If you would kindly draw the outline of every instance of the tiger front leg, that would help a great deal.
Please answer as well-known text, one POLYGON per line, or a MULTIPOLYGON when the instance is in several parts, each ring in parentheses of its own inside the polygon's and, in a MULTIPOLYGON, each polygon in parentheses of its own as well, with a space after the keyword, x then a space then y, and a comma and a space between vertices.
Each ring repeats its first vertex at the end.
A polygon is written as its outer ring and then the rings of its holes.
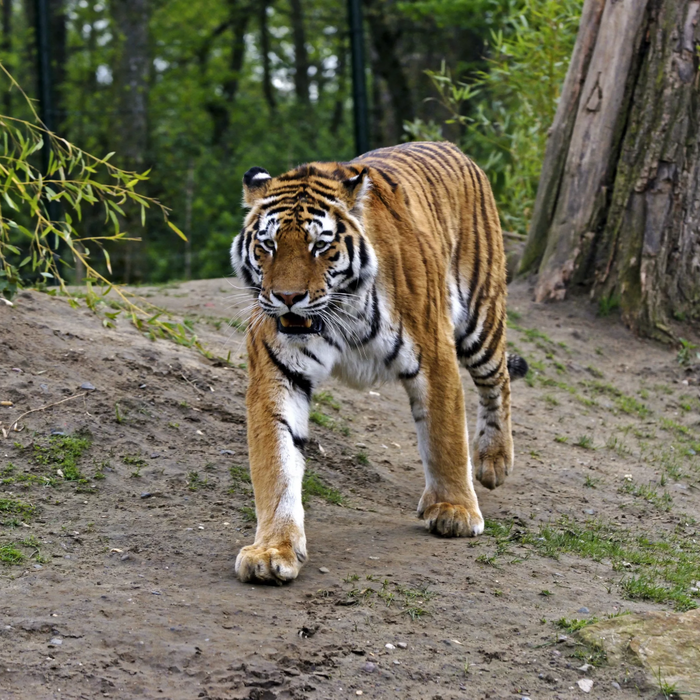
POLYGON ((480 535, 484 529, 484 522, 473 486, 468 446, 465 408, 459 372, 452 348, 431 361, 424 358, 423 366, 417 375, 403 382, 409 396, 425 473, 426 485, 418 506, 418 517, 422 518, 430 532, 447 537, 480 535))
POLYGON ((251 340, 248 347, 250 372, 247 398, 249 455, 257 518, 257 530, 254 544, 241 548, 236 560, 235 571, 241 582, 255 580, 280 583, 295 579, 307 558, 302 499, 302 482, 305 462, 302 450, 308 434, 308 418, 311 384, 302 375, 287 367, 271 347, 263 343, 251 340))

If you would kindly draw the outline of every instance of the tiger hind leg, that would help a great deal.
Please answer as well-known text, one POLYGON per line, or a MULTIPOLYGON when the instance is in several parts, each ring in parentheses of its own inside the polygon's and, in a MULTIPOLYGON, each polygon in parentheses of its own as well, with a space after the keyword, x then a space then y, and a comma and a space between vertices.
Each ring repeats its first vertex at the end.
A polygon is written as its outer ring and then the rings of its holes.
POLYGON ((476 429, 472 444, 472 452, 476 478, 487 488, 493 489, 502 484, 513 468, 514 450, 511 429, 511 397, 509 363, 506 352, 505 331, 506 320, 504 311, 498 308, 482 309, 476 312, 480 317, 468 324, 464 331, 456 334, 457 353, 461 363, 469 372, 479 394, 479 403, 476 429))

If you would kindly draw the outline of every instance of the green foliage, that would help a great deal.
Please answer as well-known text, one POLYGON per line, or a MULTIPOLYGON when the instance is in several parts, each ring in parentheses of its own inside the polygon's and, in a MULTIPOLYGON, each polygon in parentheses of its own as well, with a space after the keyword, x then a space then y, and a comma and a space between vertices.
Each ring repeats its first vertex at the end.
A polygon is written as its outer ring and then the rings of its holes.
POLYGON ((65 481, 74 481, 80 484, 87 484, 88 480, 78 467, 78 462, 84 453, 91 447, 92 441, 91 436, 85 434, 54 436, 50 438, 48 446, 34 444, 34 461, 38 464, 48 466, 57 472, 60 470, 62 477, 65 481))
POLYGON ((319 476, 314 471, 307 470, 304 476, 302 484, 302 500, 305 504, 309 496, 317 496, 330 503, 341 506, 344 502, 344 498, 340 491, 325 484, 319 476))
POLYGON ((698 345, 691 342, 683 338, 678 338, 681 346, 678 351, 677 358, 679 364, 686 366, 696 360, 700 360, 700 352, 697 352, 698 345))
MULTIPOLYGON (((437 100, 447 112, 446 124, 459 125, 462 132, 461 147, 480 164, 491 180, 505 229, 522 234, 526 233, 534 202, 548 131, 554 117, 561 88, 575 40, 582 0, 483 0, 479 5, 499 18, 491 30, 487 71, 481 70, 463 80, 456 79, 444 63, 439 71, 427 72, 438 95, 437 100)), ((418 3, 423 9, 454 20, 474 12, 475 3, 467 0, 430 0, 418 3)), ((426 124, 414 122, 405 126, 410 139, 436 139, 442 132, 435 123, 426 124)))

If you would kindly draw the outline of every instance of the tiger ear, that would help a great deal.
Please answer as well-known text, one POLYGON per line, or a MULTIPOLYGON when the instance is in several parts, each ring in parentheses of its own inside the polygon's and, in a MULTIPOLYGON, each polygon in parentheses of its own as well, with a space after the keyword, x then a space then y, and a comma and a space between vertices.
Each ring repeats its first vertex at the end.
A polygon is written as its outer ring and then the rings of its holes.
POLYGON ((363 206, 372 184, 369 174, 368 168, 364 168, 359 174, 342 182, 342 196, 350 212, 354 214, 361 213, 363 206))
POLYGON ((243 177, 243 185, 244 203, 246 207, 252 207, 258 199, 264 196, 268 188, 268 184, 272 178, 269 173, 265 169, 256 166, 248 170, 243 177))

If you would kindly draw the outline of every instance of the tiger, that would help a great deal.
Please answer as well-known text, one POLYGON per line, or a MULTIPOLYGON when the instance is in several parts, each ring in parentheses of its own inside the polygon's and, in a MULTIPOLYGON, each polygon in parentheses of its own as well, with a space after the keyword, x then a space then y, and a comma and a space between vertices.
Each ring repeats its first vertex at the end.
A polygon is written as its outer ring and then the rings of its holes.
POLYGON ((416 510, 429 532, 446 537, 477 536, 484 531, 484 521, 473 485, 473 474, 489 490, 501 485, 514 467, 510 379, 526 375, 527 362, 506 352, 506 273, 502 233, 494 197, 485 173, 456 146, 447 142, 410 142, 369 152, 349 162, 310 162, 274 178, 262 167, 253 167, 243 176, 243 200, 248 212, 230 251, 235 274, 255 297, 247 331, 248 383, 246 402, 249 459, 257 519, 255 542, 239 550, 234 568, 239 580, 284 583, 296 578, 307 559, 302 490, 311 398, 316 387, 331 375, 355 387, 400 380, 409 398, 426 484, 416 510), (470 454, 460 364, 468 370, 479 396, 476 430, 470 454))

